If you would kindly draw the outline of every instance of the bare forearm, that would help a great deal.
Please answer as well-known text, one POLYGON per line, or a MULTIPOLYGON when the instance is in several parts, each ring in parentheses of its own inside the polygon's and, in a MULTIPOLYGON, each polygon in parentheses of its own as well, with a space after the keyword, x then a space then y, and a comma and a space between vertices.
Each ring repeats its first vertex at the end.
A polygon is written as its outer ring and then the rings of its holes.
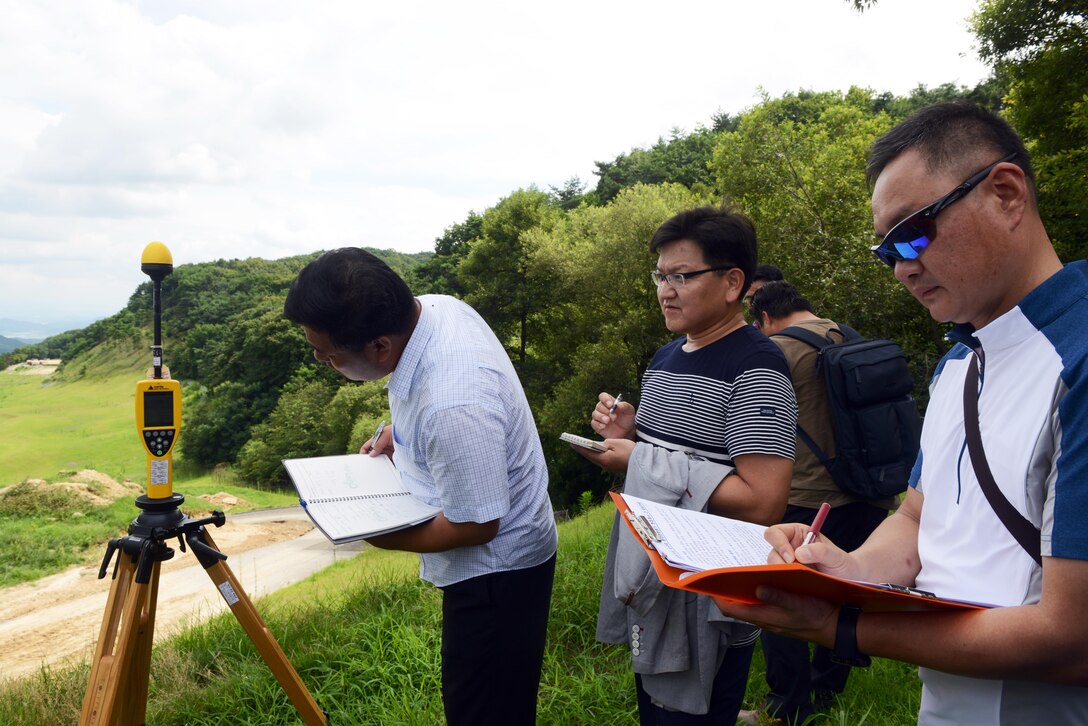
POLYGON ((708 512, 722 516, 767 525, 775 524, 780 521, 786 505, 787 496, 762 496, 758 488, 753 487, 751 483, 736 474, 730 474, 720 483, 711 496, 708 505, 708 512))
POLYGON ((724 478, 712 494, 708 502, 708 511, 717 515, 768 525, 780 522, 788 500, 790 482, 794 462, 774 455, 744 455, 735 458, 736 470, 724 478))
POLYGON ((1084 686, 1088 685, 1088 651, 1084 637, 1053 621, 1038 604, 965 613, 891 614, 862 614, 858 624, 858 644, 861 651, 947 672, 976 677, 1045 681, 1084 686))
POLYGON ((459 547, 483 544, 492 540, 498 532, 499 520, 482 523, 469 522, 455 523, 448 520, 441 512, 437 517, 417 526, 366 539, 369 544, 384 549, 424 553, 445 551, 459 547))
POLYGON ((917 549, 918 522, 910 514, 897 511, 888 516, 860 548, 852 552, 852 559, 856 562, 858 569, 852 579, 913 586, 920 569, 920 562, 917 549))
POLYGON ((997 608, 967 613, 930 614, 863 615, 858 624, 859 647, 870 650, 872 654, 896 658, 945 671, 978 677, 1035 680, 1088 686, 1088 624, 1082 615, 1083 603, 1088 595, 1088 561, 1044 557, 1042 567, 1042 592, 1038 604, 997 608))

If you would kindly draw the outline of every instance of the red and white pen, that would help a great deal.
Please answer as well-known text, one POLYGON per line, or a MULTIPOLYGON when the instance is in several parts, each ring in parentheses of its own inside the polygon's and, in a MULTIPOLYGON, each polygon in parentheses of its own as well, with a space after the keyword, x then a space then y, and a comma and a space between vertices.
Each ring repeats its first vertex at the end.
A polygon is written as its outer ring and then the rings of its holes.
POLYGON ((803 539, 802 546, 810 544, 815 541, 823 525, 830 510, 830 504, 824 501, 821 505, 814 519, 810 529, 803 539))

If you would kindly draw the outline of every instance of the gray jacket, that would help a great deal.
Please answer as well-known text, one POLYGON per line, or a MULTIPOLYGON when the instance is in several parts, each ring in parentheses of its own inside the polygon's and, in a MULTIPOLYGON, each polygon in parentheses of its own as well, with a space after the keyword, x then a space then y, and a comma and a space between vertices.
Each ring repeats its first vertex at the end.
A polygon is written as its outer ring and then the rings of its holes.
MULTIPOLYGON (((618 516, 613 521, 603 580, 596 636, 599 642, 628 644, 631 648, 633 672, 642 675, 642 685, 655 704, 672 710, 701 715, 708 711, 713 681, 727 647, 750 644, 759 632, 754 626, 724 617, 711 598, 665 587, 659 580, 645 551, 618 516)), ((624 489, 625 493, 685 509, 704 511, 710 496, 732 467, 643 443, 637 443, 630 458, 624 489)))

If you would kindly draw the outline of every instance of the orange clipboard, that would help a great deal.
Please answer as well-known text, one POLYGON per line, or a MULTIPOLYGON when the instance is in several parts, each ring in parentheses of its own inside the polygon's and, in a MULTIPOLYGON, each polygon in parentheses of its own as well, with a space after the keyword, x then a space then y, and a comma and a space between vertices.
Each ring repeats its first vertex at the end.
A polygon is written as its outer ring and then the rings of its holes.
POLYGON ((953 600, 898 590, 898 586, 861 583, 834 577, 797 563, 723 568, 694 572, 668 565, 632 520, 631 510, 621 494, 610 492, 623 521, 645 550, 658 577, 666 586, 748 604, 761 604, 755 593, 758 586, 766 586, 795 594, 814 597, 842 605, 850 605, 867 612, 982 610, 991 607, 984 604, 953 600))

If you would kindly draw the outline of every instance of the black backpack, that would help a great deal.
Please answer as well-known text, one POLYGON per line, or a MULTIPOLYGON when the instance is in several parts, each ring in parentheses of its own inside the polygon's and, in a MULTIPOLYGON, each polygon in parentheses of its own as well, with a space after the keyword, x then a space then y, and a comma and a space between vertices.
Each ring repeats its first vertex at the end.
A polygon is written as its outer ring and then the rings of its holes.
POLYGON ((799 436, 827 469, 837 486, 845 492, 861 499, 874 500, 904 492, 919 449, 921 420, 912 397, 913 379, 901 348, 894 341, 864 338, 849 326, 837 325, 845 340, 841 343, 794 325, 776 334, 796 339, 818 349, 817 376, 824 380, 834 428, 836 456, 831 460, 799 425, 797 431, 799 436))

